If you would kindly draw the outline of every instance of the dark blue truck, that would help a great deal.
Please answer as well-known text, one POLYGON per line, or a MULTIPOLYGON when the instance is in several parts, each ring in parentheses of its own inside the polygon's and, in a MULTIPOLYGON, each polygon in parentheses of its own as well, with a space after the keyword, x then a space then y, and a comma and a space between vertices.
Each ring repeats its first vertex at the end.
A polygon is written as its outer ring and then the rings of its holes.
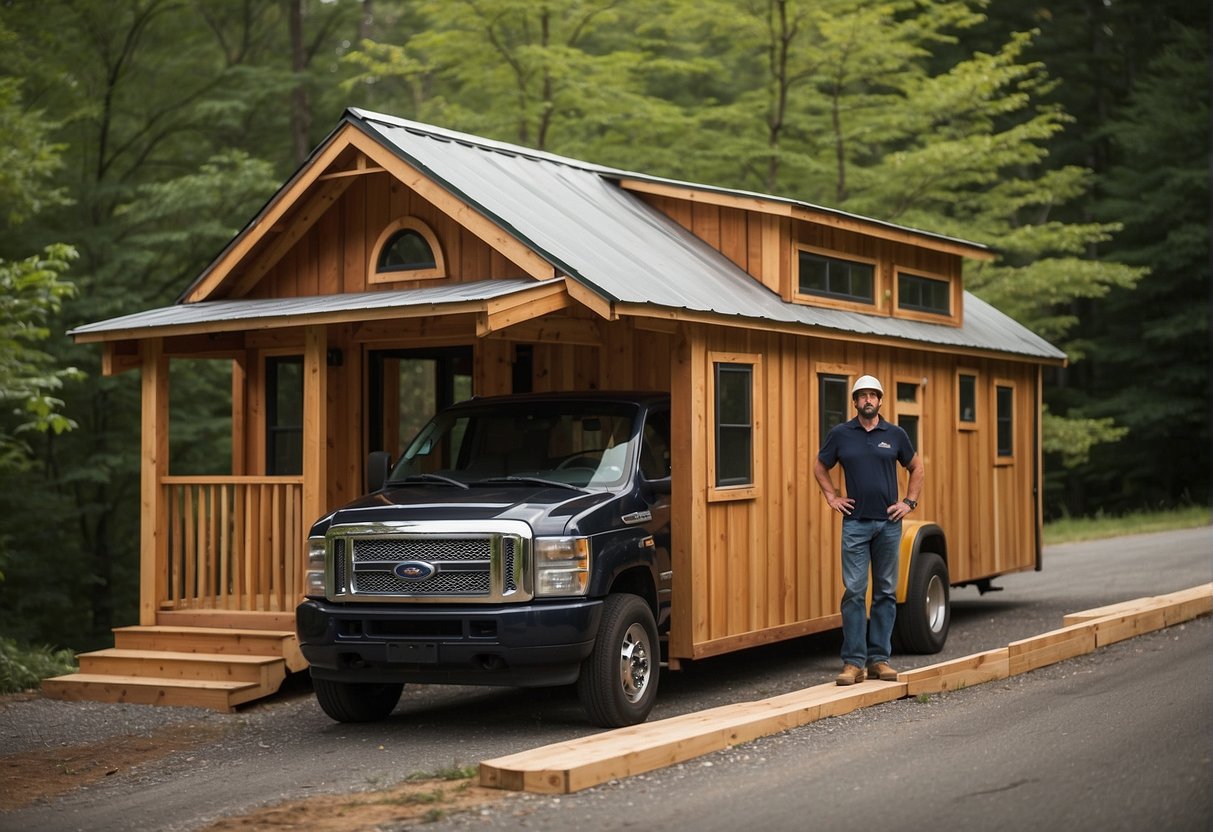
POLYGON ((319 520, 308 535, 308 595, 296 610, 297 632, 320 705, 331 718, 342 722, 375 721, 392 713, 405 683, 540 686, 575 684, 590 721, 613 728, 643 721, 655 703, 663 635, 668 631, 671 587, 670 542, 670 416, 668 395, 653 393, 593 393, 589 394, 533 394, 468 400, 440 412, 417 436, 394 466, 382 452, 368 459, 368 494, 319 520))

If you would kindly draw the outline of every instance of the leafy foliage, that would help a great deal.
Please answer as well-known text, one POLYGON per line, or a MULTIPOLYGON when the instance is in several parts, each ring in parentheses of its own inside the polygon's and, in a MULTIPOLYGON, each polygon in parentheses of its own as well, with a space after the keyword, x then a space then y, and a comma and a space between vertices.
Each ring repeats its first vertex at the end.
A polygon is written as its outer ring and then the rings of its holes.
POLYGON ((74 672, 77 667, 73 651, 66 649, 55 649, 45 646, 21 646, 11 638, 0 638, 0 694, 9 694, 38 688, 42 679, 74 672))

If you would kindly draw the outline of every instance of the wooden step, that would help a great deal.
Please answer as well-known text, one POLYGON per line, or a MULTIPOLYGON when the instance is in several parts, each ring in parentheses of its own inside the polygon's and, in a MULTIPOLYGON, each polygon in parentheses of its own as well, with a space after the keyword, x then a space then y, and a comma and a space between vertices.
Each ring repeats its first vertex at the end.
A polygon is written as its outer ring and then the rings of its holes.
POLYGON ((299 650, 297 640, 293 631, 254 630, 217 627, 184 627, 152 625, 114 628, 115 648, 134 650, 255 656, 272 656, 284 659, 289 670, 296 671, 306 668, 307 664, 299 650))
POLYGON ((285 662, 281 657, 138 650, 113 648, 78 655, 79 672, 83 674, 148 678, 199 679, 234 682, 252 682, 269 691, 277 691, 286 675, 285 662))
POLYGON ((51 698, 72 701, 124 702, 139 704, 206 708, 230 713, 239 705, 267 695, 257 684, 249 682, 159 678, 78 673, 43 680, 42 693, 51 698))
POLYGON ((218 628, 258 630, 295 631, 295 618, 294 611, 258 611, 236 610, 190 609, 188 610, 164 610, 157 612, 155 624, 164 626, 218 628))

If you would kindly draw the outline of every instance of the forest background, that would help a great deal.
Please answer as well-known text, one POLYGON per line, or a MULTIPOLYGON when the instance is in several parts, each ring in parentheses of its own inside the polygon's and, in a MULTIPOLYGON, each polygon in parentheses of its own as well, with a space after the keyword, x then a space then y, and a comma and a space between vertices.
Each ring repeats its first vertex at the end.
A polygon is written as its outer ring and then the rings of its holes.
MULTIPOLYGON (((645 173, 785 196, 989 244, 999 255, 995 263, 967 266, 965 285, 1067 351, 1071 364, 1046 376, 1046 511, 1052 517, 1208 504, 1210 493, 1210 32, 1209 4, 1193 0, 95 0, 0 0, 0 636, 12 643, 44 643, 81 650, 109 644, 109 628, 136 621, 140 404, 138 373, 102 377, 99 349, 73 346, 65 331, 80 324, 172 303, 353 105, 645 173)), ((227 441, 226 396, 209 394, 218 380, 201 371, 173 385, 173 470, 206 474, 227 441)))

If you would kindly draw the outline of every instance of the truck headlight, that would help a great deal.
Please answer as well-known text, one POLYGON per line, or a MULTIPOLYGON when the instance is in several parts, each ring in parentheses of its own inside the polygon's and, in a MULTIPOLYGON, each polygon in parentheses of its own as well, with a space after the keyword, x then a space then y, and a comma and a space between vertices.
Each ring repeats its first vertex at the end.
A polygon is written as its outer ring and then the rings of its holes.
POLYGON ((312 596, 324 596, 326 592, 325 570, 326 562, 326 542, 324 537, 311 537, 307 539, 306 550, 306 569, 305 594, 312 596))
POLYGON ((567 537, 551 538, 539 537, 534 539, 534 549, 536 568, 536 596, 583 595, 588 591, 590 568, 590 550, 589 539, 585 537, 567 537))

